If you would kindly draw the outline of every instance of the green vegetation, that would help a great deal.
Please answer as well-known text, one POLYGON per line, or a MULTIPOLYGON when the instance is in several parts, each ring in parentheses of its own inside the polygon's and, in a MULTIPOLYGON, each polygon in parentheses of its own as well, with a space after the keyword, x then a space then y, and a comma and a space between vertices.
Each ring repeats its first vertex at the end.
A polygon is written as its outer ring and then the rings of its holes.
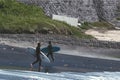
POLYGON ((43 11, 40 8, 33 5, 29 6, 21 3, 19 3, 14 0, 0 0, 0 32, 3 33, 30 33, 41 32, 43 28, 44 29, 46 27, 50 29, 51 29, 53 28, 52 24, 53 24, 49 18, 45 16, 43 11))
POLYGON ((43 10, 39 7, 34 5, 29 5, 17 2, 16 0, 0 0, 0 33, 7 33, 11 34, 16 33, 29 33, 33 34, 37 33, 48 34, 50 33, 55 34, 70 35, 75 36, 82 38, 92 38, 91 36, 87 35, 84 34, 84 30, 86 30, 93 27, 106 28, 113 28, 110 26, 112 25, 105 22, 100 22, 90 23, 86 22, 82 24, 83 25, 79 27, 81 28, 76 28, 69 25, 64 22, 62 22, 50 19, 50 18, 45 15, 43 10))
POLYGON ((88 35, 85 35, 85 34, 81 32, 81 30, 77 28, 73 28, 73 27, 63 22, 58 21, 50 19, 50 18, 45 15, 43 10, 41 8, 34 5, 28 5, 21 3, 20 3, 15 0, 0 0, 0 33, 7 33, 11 34, 16 33, 33 33, 31 34, 37 33, 48 34, 46 33, 59 34, 70 35, 82 37, 86 37, 86 39, 88 35))
POLYGON ((86 30, 94 28, 99 29, 108 29, 106 30, 110 29, 114 29, 113 25, 107 22, 103 21, 101 22, 96 22, 90 23, 86 22, 82 23, 81 29, 85 29, 86 30))
POLYGON ((120 20, 120 17, 118 17, 117 20, 120 20))
POLYGON ((91 25, 100 29, 114 29, 113 25, 107 22, 103 22, 105 21, 101 22, 97 22, 91 23, 91 25))

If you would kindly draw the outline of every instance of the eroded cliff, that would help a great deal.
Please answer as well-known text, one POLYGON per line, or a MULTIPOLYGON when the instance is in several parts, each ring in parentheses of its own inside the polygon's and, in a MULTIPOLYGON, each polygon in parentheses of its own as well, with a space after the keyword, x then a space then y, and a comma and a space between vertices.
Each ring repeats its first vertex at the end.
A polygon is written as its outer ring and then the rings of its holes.
POLYGON ((53 15, 51 14, 64 15, 72 17, 79 18, 79 21, 82 22, 94 22, 103 20, 106 21, 110 21, 114 20, 118 17, 120 16, 120 11, 119 13, 120 5, 119 6, 120 2, 119 0, 16 0, 19 1, 29 4, 35 4, 43 8, 45 12, 45 14, 51 17, 53 15))

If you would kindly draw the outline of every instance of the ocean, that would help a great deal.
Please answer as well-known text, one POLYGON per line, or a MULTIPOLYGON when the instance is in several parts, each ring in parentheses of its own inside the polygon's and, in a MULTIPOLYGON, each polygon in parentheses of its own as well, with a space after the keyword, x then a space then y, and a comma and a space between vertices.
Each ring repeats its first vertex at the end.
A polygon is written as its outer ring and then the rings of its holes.
POLYGON ((120 72, 88 72, 84 73, 78 72, 80 73, 76 72, 67 72, 55 73, 51 73, 37 72, 31 71, 17 70, 1 69, 0 70, 0 80, 120 80, 120 72))

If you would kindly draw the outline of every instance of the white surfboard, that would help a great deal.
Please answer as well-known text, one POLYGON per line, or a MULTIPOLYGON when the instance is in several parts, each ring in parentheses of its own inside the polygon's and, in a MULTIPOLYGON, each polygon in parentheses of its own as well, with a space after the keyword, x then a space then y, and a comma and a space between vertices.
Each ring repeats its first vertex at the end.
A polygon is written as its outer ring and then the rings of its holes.
MULTIPOLYGON (((45 62, 50 63, 50 61, 48 57, 41 51, 41 58, 43 62, 45 62)), ((27 48, 27 51, 32 55, 35 57, 35 49, 33 48, 27 48)))

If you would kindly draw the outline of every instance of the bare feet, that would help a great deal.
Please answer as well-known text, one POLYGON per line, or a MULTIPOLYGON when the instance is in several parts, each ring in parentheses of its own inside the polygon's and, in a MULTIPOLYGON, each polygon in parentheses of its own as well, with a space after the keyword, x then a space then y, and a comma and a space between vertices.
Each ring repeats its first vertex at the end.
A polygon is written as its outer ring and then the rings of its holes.
POLYGON ((30 63, 31 67, 32 69, 33 67, 32 63, 31 65, 30 63))
POLYGON ((33 70, 33 66, 34 65, 30 64, 31 68, 30 67, 31 72, 33 70))

